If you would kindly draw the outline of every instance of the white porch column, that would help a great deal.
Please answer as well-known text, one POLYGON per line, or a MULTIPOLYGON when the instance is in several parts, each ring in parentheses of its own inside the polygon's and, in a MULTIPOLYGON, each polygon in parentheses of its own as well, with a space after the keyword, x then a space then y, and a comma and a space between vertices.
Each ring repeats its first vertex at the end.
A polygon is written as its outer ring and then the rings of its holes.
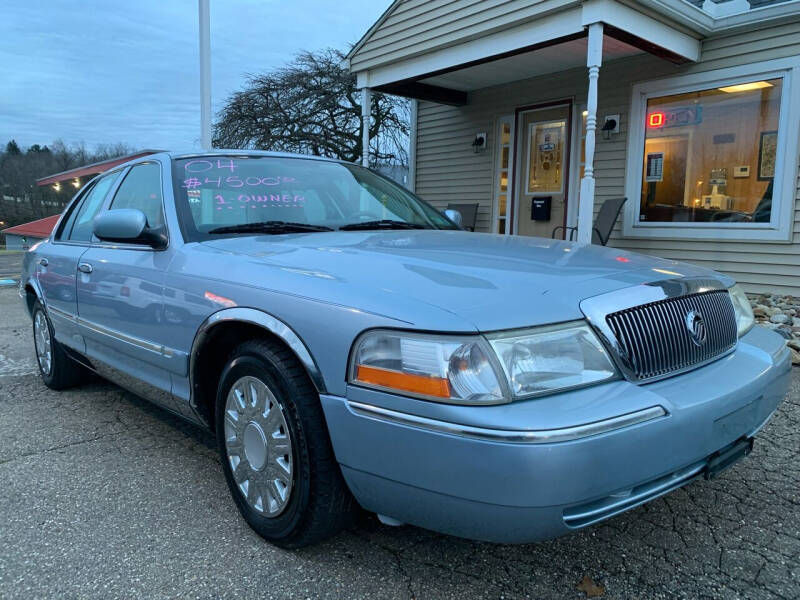
POLYGON ((581 182, 579 201, 577 242, 591 244, 594 209, 595 181, 593 165, 595 150, 597 115, 599 70, 602 63, 603 43, 603 23, 594 23, 589 26, 588 37, 587 64, 589 75, 585 145, 585 172, 581 182))
POLYGON ((410 102, 410 127, 409 144, 408 159, 409 163, 407 187, 411 192, 415 192, 416 170, 417 140, 418 108, 418 100, 412 99, 410 102))
POLYGON ((369 130, 370 126, 371 106, 371 89, 365 86, 362 90, 361 102, 362 114, 362 165, 369 168, 369 158, 370 136, 369 130))

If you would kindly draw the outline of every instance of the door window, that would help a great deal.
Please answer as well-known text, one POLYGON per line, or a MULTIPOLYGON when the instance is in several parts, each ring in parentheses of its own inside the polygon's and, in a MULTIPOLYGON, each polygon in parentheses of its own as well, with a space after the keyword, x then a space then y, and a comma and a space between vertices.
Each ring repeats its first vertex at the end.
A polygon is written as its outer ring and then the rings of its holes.
POLYGON ((144 163, 132 167, 121 184, 112 201, 110 209, 131 208, 140 210, 146 215, 148 227, 156 227, 164 224, 161 176, 160 164, 154 163, 144 163))
POLYGON ((59 239, 67 239, 71 241, 86 242, 91 241, 93 233, 93 220, 101 208, 104 200, 119 174, 119 171, 101 177, 86 194, 78 207, 72 211, 65 225, 60 232, 59 239))
POLYGON ((529 124, 527 179, 527 194, 548 193, 562 193, 564 186, 564 146, 566 135, 566 120, 554 120, 553 121, 533 122, 529 124))

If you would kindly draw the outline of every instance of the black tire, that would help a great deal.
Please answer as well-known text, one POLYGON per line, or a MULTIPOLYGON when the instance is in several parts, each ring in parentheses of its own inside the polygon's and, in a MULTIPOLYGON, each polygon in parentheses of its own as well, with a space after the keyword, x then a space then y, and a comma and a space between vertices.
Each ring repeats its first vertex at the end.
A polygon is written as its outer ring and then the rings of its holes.
POLYGON ((221 376, 216 397, 216 435, 225 477, 236 505, 247 523, 261 536, 275 545, 289 549, 311 545, 333 535, 354 522, 358 507, 344 480, 334 454, 327 430, 319 397, 302 366, 288 349, 274 341, 258 339, 244 342, 231 353, 221 376), (228 456, 224 430, 225 408, 228 394, 235 383, 245 376, 255 377, 265 384, 279 405, 289 429, 293 455, 292 484, 291 493, 283 512, 273 517, 265 516, 250 506, 236 483, 228 456))
POLYGON ((37 364, 42 378, 46 386, 55 390, 60 390, 73 387, 85 381, 88 374, 86 368, 70 358, 66 353, 61 344, 57 342, 53 334, 53 327, 46 312, 38 300, 35 300, 32 313, 34 342, 37 355, 37 364), (36 332, 37 315, 42 315, 47 325, 47 337, 49 338, 51 359, 49 373, 43 366, 42 361, 38 359, 39 343, 36 332))

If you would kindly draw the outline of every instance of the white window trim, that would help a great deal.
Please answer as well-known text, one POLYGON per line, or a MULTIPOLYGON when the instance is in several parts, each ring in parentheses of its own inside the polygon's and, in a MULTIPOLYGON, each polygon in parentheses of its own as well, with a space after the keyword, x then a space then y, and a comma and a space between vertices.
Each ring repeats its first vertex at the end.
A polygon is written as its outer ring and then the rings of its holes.
POLYGON ((791 242, 796 199, 796 188, 798 161, 798 141, 800 134, 800 57, 775 60, 639 83, 634 85, 631 98, 625 186, 627 199, 624 215, 623 234, 625 238, 663 238, 791 242), (783 83, 778 131, 778 146, 773 194, 773 208, 770 223, 672 223, 640 222, 641 182, 644 158, 646 105, 648 98, 697 91, 759 79, 783 78, 783 83))

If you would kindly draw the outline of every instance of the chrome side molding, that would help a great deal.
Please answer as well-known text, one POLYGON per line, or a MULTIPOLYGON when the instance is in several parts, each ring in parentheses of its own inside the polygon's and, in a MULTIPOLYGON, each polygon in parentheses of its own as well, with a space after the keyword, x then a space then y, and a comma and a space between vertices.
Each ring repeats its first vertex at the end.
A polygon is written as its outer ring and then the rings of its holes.
POLYGON ((65 319, 96 333, 107 336, 134 346, 168 358, 169 358, 180 352, 175 349, 133 336, 124 333, 101 325, 65 311, 53 306, 48 306, 47 312, 65 319))
POLYGON ((494 442, 537 444, 541 444, 571 441, 609 432, 666 416, 667 412, 662 406, 655 406, 611 418, 580 425, 562 428, 545 430, 503 430, 463 425, 396 411, 373 405, 348 400, 347 405, 352 412, 358 415, 382 421, 424 429, 438 433, 442 433, 494 442))

